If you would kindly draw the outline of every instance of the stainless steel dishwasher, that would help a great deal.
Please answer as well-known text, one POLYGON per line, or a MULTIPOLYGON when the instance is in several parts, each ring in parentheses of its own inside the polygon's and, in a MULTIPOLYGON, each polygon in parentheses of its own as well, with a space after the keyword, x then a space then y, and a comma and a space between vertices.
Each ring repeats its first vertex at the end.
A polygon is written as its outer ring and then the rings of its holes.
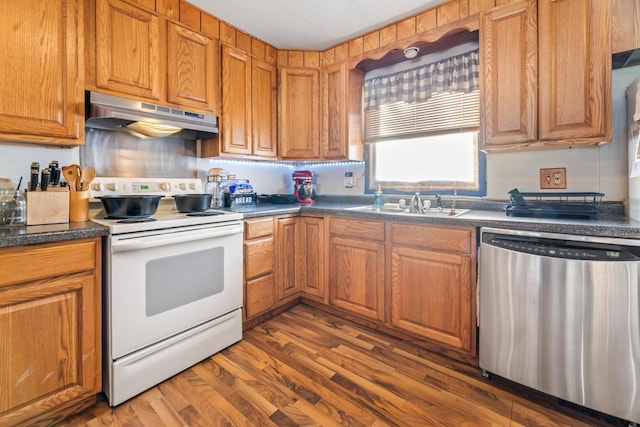
POLYGON ((640 423, 640 240, 606 238, 481 228, 479 279, 479 363, 485 375, 494 374, 562 399, 632 422, 640 423))

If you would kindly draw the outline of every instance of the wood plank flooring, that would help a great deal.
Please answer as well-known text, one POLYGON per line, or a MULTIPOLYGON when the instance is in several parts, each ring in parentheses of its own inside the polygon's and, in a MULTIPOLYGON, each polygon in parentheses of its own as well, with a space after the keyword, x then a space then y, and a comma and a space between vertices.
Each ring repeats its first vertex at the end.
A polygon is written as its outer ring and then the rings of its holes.
POLYGON ((291 426, 299 425, 339 426, 415 426, 432 425, 455 426, 594 426, 625 425, 619 421, 578 408, 559 404, 553 399, 501 379, 485 380, 478 370, 416 348, 404 342, 364 328, 305 305, 297 306, 245 332, 243 340, 117 407, 111 409, 105 401, 67 420, 62 426, 291 426))

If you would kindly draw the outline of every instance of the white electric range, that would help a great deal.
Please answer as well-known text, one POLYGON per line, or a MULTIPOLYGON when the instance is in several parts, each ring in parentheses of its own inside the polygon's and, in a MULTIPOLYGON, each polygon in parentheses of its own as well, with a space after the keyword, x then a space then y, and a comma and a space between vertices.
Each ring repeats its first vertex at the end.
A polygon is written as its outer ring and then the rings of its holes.
POLYGON ((117 405, 230 345, 242 339, 242 315, 243 227, 242 214, 224 211, 210 211, 211 216, 194 216, 176 211, 173 201, 173 194, 202 193, 202 181, 195 179, 164 179, 99 177, 91 185, 92 206, 90 220, 109 227, 110 233, 103 248, 104 304, 103 389, 111 406, 117 405), (130 222, 126 219, 108 219, 103 208, 97 204, 98 197, 109 195, 163 195, 157 212, 142 222, 130 222))

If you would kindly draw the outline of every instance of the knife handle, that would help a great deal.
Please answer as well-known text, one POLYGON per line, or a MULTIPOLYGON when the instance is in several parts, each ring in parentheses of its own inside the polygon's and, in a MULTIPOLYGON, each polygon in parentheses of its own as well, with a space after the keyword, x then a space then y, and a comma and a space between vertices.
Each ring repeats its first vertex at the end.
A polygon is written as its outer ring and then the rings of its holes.
POLYGON ((39 174, 39 162, 32 162, 31 166, 30 177, 30 191, 34 191, 37 189, 39 174))
POLYGON ((50 168, 46 168, 42 170, 42 174, 40 186, 41 191, 46 191, 48 187, 50 176, 50 168))

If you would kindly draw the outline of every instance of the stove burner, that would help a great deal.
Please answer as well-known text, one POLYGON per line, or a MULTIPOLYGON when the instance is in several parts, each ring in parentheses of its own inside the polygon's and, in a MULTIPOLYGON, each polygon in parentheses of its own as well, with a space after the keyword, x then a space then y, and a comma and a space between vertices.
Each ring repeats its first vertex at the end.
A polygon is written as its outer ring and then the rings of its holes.
POLYGON ((122 218, 118 218, 108 217, 105 219, 111 219, 118 220, 117 223, 122 223, 126 224, 135 223, 140 223, 157 221, 158 220, 152 217, 140 217, 122 218))
POLYGON ((211 211, 204 211, 202 212, 195 212, 186 214, 186 216, 197 217, 215 216, 218 215, 224 215, 224 213, 223 212, 211 211))

